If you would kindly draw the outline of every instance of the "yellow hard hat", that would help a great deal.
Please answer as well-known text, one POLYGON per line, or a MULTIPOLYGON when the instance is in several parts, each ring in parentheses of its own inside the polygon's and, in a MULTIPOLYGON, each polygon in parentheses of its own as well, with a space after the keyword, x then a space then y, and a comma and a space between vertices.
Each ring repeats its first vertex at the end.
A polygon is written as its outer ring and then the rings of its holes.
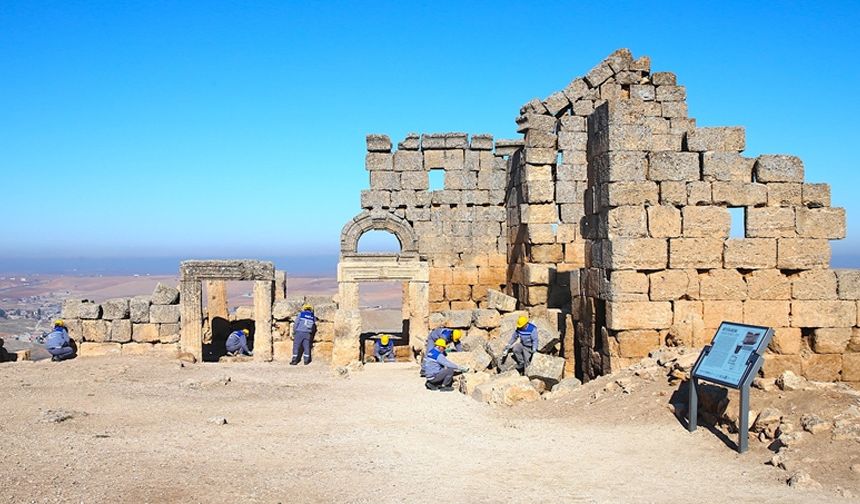
POLYGON ((462 337, 462 331, 459 329, 454 329, 452 334, 452 338, 454 342, 458 342, 462 337))
POLYGON ((240 331, 243 332, 246 336, 249 335, 249 330, 245 328, 244 328, 240 331))
POLYGON ((313 311, 313 307, 311 304, 307 303, 306 303, 302 306, 302 310, 305 311, 313 311))
POLYGON ((520 316, 517 320, 516 324, 517 328, 521 328, 525 326, 528 322, 529 320, 527 316, 520 316))
POLYGON ((387 345, 389 342, 389 338, 390 338, 388 334, 382 334, 380 340, 383 345, 387 345))
POLYGON ((65 324, 63 320, 59 319, 54 321, 54 326, 65 327, 65 324))
POLYGON ((445 339, 441 338, 435 340, 435 346, 440 347, 447 347, 447 342, 445 339))

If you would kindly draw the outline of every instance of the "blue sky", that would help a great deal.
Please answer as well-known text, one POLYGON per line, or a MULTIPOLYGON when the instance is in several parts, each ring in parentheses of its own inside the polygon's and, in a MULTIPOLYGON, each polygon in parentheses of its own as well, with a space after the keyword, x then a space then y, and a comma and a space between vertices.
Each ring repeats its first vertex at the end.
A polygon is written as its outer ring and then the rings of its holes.
POLYGON ((523 103, 561 88, 620 46, 651 57, 653 71, 675 71, 688 91, 689 112, 702 125, 746 125, 748 154, 791 153, 804 158, 808 181, 833 183, 833 205, 848 209, 849 239, 834 243, 835 253, 860 252, 860 204, 854 194, 860 183, 855 149, 860 135, 860 101, 857 97, 860 9, 858 2, 582 2, 220 2, 0 1, 0 178, 3 187, 1 257, 46 256, 262 256, 336 253, 341 226, 359 211, 359 192, 369 184, 364 165, 364 135, 373 132, 388 133, 396 140, 409 132, 463 131, 516 137, 514 119, 523 103))

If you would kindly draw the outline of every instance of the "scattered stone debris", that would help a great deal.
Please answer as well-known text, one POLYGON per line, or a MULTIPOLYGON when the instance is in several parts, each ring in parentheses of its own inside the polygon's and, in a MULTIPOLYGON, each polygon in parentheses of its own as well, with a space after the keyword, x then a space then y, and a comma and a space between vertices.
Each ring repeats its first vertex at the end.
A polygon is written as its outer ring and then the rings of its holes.
POLYGON ((816 414, 805 414, 800 417, 801 427, 806 431, 812 434, 817 434, 828 431, 832 428, 832 424, 824 420, 816 414))
POLYGON ((40 419, 41 423, 61 423, 74 418, 79 415, 86 416, 86 413, 76 412, 64 410, 56 410, 50 409, 42 412, 40 419))
POLYGON ((339 366, 335 368, 335 374, 343 378, 348 379, 353 372, 363 371, 364 367, 362 363, 358 361, 354 361, 349 364, 345 366, 339 366))
POLYGON ((226 418, 221 416, 220 416, 209 417, 208 422, 217 425, 225 425, 228 423, 226 418))
POLYGON ((792 372, 793 371, 785 371, 776 378, 776 384, 782 391, 792 391, 804 389, 806 385, 806 380, 792 372))
POLYGON ((787 483, 790 487, 804 490, 809 489, 818 489, 823 488, 821 484, 813 479, 809 474, 803 471, 799 471, 792 475, 787 481, 787 483))

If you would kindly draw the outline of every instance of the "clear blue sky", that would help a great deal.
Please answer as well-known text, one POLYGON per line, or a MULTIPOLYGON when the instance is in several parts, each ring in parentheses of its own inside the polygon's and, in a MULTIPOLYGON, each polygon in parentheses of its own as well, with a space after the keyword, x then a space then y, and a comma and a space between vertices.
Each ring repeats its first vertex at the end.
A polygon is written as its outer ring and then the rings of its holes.
POLYGON ((748 153, 792 153, 804 158, 808 180, 833 183, 833 205, 848 208, 849 239, 833 245, 837 253, 860 250, 860 167, 857 162, 860 66, 859 2, 521 2, 328 2, 22 1, 0 0, 0 175, 3 203, 0 257, 45 256, 244 256, 337 253, 340 227, 359 211, 359 193, 369 182, 363 166, 365 133, 388 133, 396 140, 408 132, 462 131, 515 137, 514 119, 521 104, 560 89, 618 47, 629 47, 635 56, 650 55, 653 71, 675 71, 688 90, 689 112, 703 125, 746 125, 748 153))

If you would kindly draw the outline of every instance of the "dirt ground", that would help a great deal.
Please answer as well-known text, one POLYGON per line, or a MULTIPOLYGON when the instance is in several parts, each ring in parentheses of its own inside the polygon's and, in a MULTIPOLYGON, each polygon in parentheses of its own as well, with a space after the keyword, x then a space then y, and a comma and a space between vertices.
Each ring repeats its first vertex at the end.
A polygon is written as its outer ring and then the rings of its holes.
MULTIPOLYGON (((505 408, 485 405, 457 392, 428 392, 412 364, 369 365, 342 378, 321 361, 306 367, 256 363, 181 365, 174 361, 92 358, 60 363, 9 363, 0 365, 0 502, 424 502, 432 500, 471 502, 847 502, 824 477, 822 490, 800 490, 786 486, 786 471, 764 464, 773 454, 756 441, 748 454, 738 455, 709 429, 688 433, 667 409, 666 385, 650 382, 631 394, 600 394, 602 383, 588 384, 566 398, 505 408), (223 417, 227 423, 221 426, 212 417, 223 417)), ((853 480, 853 494, 858 495, 859 477, 853 480)))

